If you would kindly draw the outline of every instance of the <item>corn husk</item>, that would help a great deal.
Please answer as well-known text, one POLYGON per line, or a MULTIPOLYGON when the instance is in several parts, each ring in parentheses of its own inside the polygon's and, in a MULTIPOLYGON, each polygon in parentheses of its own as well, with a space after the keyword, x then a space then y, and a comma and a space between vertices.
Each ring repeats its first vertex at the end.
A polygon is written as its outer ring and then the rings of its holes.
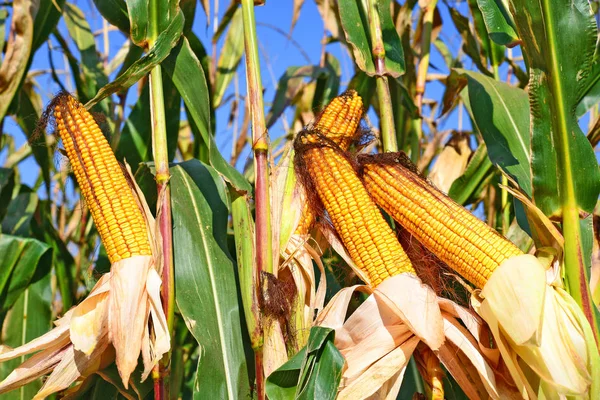
POLYGON ((599 360, 598 351, 588 323, 576 303, 561 287, 554 285, 558 271, 558 264, 549 269, 533 255, 519 255, 511 258, 499 266, 481 292, 473 294, 471 300, 474 308, 489 325, 504 360, 523 398, 557 398, 567 396, 579 398, 599 398, 591 390, 592 381, 595 377, 599 360))
POLYGON ((279 279, 293 281, 296 290, 290 323, 295 334, 294 339, 295 343, 287 343, 288 347, 293 346, 291 350, 295 352, 305 345, 314 321, 315 311, 319 311, 323 308, 326 290, 325 272, 321 259, 322 252, 313 246, 315 242, 310 235, 296 233, 302 215, 302 204, 306 201, 304 192, 297 184, 292 162, 293 158, 293 149, 289 143, 274 173, 273 188, 273 220, 278 228, 277 232, 273 232, 275 241, 279 246, 279 256, 277 274, 279 279), (313 260, 317 265, 321 273, 318 283, 314 272, 313 260))
POLYGON ((138 356, 142 353, 144 368, 142 380, 146 379, 156 363, 170 349, 170 338, 160 300, 161 271, 160 238, 156 231, 156 225, 143 196, 135 183, 130 168, 126 164, 128 173, 135 186, 133 190, 145 214, 153 256, 137 256, 122 260, 113 264, 110 272, 101 277, 85 300, 57 320, 55 328, 41 337, 15 349, 0 348, 0 362, 36 352, 0 383, 0 394, 30 382, 45 374, 51 373, 35 398, 44 398, 53 393, 67 389, 74 383, 94 374, 115 360, 124 386, 128 388, 130 376, 137 365, 138 356))
POLYGON ((470 398, 515 398, 515 390, 503 381, 497 382, 499 359, 497 351, 483 347, 478 341, 485 329, 481 319, 472 312, 446 299, 440 298, 414 275, 405 273, 387 279, 376 288, 359 285, 341 290, 322 311, 315 324, 336 329, 335 344, 347 361, 339 390, 339 399, 375 398, 396 399, 409 359, 419 343, 423 343, 436 354, 470 398), (349 318, 345 320, 349 302, 353 293, 358 290, 371 294, 349 318))
POLYGON ((592 329, 582 311, 570 295, 563 289, 561 263, 563 258, 564 238, 556 227, 518 186, 511 177, 505 174, 512 187, 505 188, 523 204, 537 248, 536 257, 526 255, 514 257, 499 266, 481 292, 473 295, 471 300, 474 308, 488 323, 508 368, 524 398, 563 398, 567 396, 579 399, 600 399, 600 358, 592 329))

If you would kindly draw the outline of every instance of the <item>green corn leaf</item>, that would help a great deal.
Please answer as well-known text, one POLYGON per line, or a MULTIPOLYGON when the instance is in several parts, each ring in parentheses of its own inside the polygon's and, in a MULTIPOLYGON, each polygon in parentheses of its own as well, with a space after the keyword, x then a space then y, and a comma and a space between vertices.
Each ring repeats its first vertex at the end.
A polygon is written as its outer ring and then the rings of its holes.
POLYGON ((49 246, 35 239, 23 238, 6 234, 0 234, 0 315, 8 311, 15 303, 27 288, 30 284, 42 278, 50 271, 52 255, 49 246))
MULTIPOLYGON (((376 75, 376 70, 373 60, 371 35, 369 31, 369 25, 368 12, 364 7, 363 2, 352 0, 340 0, 338 3, 339 13, 346 40, 349 44, 354 56, 354 60, 359 68, 370 76, 376 75)), ((382 36, 385 52, 384 73, 396 78, 403 74, 405 70, 404 56, 401 43, 400 38, 394 25, 390 12, 390 0, 381 0, 376 2, 376 9, 379 14, 381 26, 382 36)))
POLYGON ((239 191, 250 193, 252 189, 244 177, 223 158, 217 147, 211 132, 209 92, 204 76, 202 65, 190 47, 189 43, 185 37, 163 64, 164 69, 169 75, 184 101, 187 108, 188 113, 193 118, 188 122, 195 124, 202 139, 208 147, 210 164, 224 176, 227 181, 239 191), (190 75, 197 78, 190 80, 190 75))
POLYGON ((511 47, 517 44, 518 37, 515 31, 514 24, 512 17, 507 9, 503 0, 477 0, 477 4, 482 14, 490 39, 500 45, 511 47))
POLYGON ((597 35, 596 21, 587 1, 544 0, 534 3, 524 0, 512 0, 513 17, 521 40, 524 57, 530 72, 529 91, 531 115, 532 175, 533 201, 547 216, 562 222, 562 229, 565 240, 565 277, 567 289, 581 307, 595 331, 596 337, 600 337, 595 309, 592 304, 588 287, 591 258, 591 225, 581 218, 582 214, 591 213, 595 206, 600 192, 600 171, 592 148, 579 126, 575 111, 592 71, 597 35))
POLYGON ((215 83, 215 89, 213 101, 213 105, 216 109, 220 105, 227 88, 232 81, 244 52, 244 41, 242 17, 242 10, 238 7, 233 15, 217 65, 215 83))
POLYGON ((130 87, 151 71, 153 67, 162 62, 170 53, 180 39, 183 30, 184 20, 183 15, 180 11, 172 20, 167 29, 161 32, 153 46, 144 56, 135 62, 124 72, 113 81, 100 89, 94 98, 93 97, 85 106, 89 109, 102 100, 112 94, 130 87))
POLYGON ((173 224, 174 258, 177 305, 189 329, 198 342, 201 350, 194 385, 194 398, 240 399, 249 397, 249 384, 242 338, 235 271, 235 265, 230 256, 227 245, 228 197, 224 182, 213 168, 194 160, 174 166, 171 170, 171 192, 174 200, 172 205, 173 224))
POLYGON ((529 105, 527 93, 523 90, 509 85, 473 71, 455 69, 456 72, 466 77, 471 113, 478 130, 482 135, 486 144, 488 156, 493 163, 509 173, 519 184, 522 189, 530 196, 532 192, 530 165, 531 160, 530 151, 529 124, 529 105))
MULTIPOLYGON (((48 332, 52 327, 52 296, 51 277, 48 273, 44 278, 26 288, 20 295, 4 319, 0 339, 1 344, 16 348, 48 332)), ((32 382, 8 393, 0 394, 0 400, 20 400, 33 398, 42 386, 42 379, 37 379, 32 382)), ((29 357, 22 357, 7 361, 0 364, 0 381, 4 378, 29 357)), ((0 237, 0 249, 3 241, 0 237)))
POLYGON ((335 399, 340 381, 345 360, 334 344, 335 331, 329 328, 319 327, 312 327, 310 333, 307 346, 299 351, 296 355, 274 372, 267 378, 265 387, 268 398, 288 400, 300 399, 335 399))

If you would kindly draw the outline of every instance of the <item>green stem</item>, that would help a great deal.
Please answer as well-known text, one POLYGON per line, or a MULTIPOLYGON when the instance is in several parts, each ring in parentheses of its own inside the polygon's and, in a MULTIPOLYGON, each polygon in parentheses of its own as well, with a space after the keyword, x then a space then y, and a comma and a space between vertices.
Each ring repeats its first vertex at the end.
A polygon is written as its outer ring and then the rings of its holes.
POLYGON ((379 104, 381 132, 382 143, 384 152, 396 152, 398 149, 395 126, 393 111, 388 79, 385 75, 385 50, 382 35, 380 19, 377 9, 379 5, 377 0, 369 0, 369 22, 372 44, 372 53, 377 75, 376 80, 377 95, 379 104))
POLYGON ((384 152, 397 152, 398 148, 395 127, 392 103, 388 84, 387 77, 383 76, 376 76, 377 90, 377 94, 379 102, 380 118, 382 143, 384 152))
MULTIPOLYGON (((256 262, 256 270, 254 287, 262 291, 261 278, 263 272, 273 274, 274 270, 273 266, 272 231, 271 225, 269 156, 268 134, 265 122, 260 67, 253 0, 241 0, 244 29, 244 36, 246 67, 247 95, 251 115, 255 176, 255 210, 256 225, 255 230, 256 262)), ((263 365, 263 346, 255 349, 256 383, 256 388, 258 399, 265 399, 263 365)))
POLYGON ((256 209, 256 228, 258 269, 273 274, 273 258, 271 244, 270 197, 269 193, 268 136, 264 115, 264 107, 262 93, 262 87, 254 11, 254 4, 252 0, 241 0, 243 16, 248 95, 252 124, 252 133, 256 183, 255 193, 256 209))
POLYGON ((589 287, 589 272, 586 263, 587 256, 583 252, 579 208, 574 185, 575 180, 573 175, 570 146, 571 140, 571 133, 568 127, 568 110, 563 105, 565 104, 564 93, 567 89, 563 87, 564 83, 561 79, 559 59, 554 39, 558 33, 551 11, 551 5, 549 0, 542 0, 542 12, 548 35, 547 47, 551 64, 549 76, 549 80, 553 101, 551 106, 554 111, 558 129, 556 137, 559 144, 557 151, 558 157, 558 167, 564 172, 562 186, 564 190, 561 196, 563 233, 565 241, 565 278, 568 291, 582 309, 591 326, 597 343, 600 343, 600 333, 598 329, 597 312, 591 298, 589 287))
MULTIPOLYGON (((164 97, 162 78, 162 70, 160 65, 156 65, 151 71, 149 80, 152 129, 152 137, 153 155, 156 171, 156 180, 158 196, 157 215, 159 228, 162 238, 162 252, 163 262, 161 296, 163 309, 166 316, 168 329, 171 337, 173 337, 175 297, 174 273, 172 239, 172 220, 169 181, 170 177, 164 97)), ((155 399, 165 400, 170 398, 169 372, 171 356, 171 350, 163 356, 153 373, 155 392, 155 399)), ((157 4, 149 4, 150 29, 148 43, 151 49, 159 35, 159 20, 157 4)))
MULTIPOLYGON (((170 177, 166 128, 166 121, 164 107, 164 97, 162 81, 161 65, 156 65, 150 73, 150 93, 151 103, 153 155, 156 169, 156 179, 159 202, 157 207, 161 211, 158 215, 158 222, 163 242, 163 260, 162 283, 161 291, 163 308, 166 316, 168 329, 172 336, 173 331, 175 296, 174 271, 172 245, 172 218, 171 213, 170 190, 168 183, 170 177)), ((169 399, 169 378, 170 352, 168 352, 159 363, 158 383, 161 391, 160 398, 169 399)))

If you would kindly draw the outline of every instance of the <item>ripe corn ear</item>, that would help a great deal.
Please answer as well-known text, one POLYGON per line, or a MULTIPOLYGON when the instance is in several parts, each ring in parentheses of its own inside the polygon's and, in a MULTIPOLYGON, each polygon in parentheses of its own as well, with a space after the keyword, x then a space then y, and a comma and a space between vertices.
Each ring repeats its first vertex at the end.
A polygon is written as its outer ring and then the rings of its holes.
MULTIPOLYGON (((317 117, 312 127, 313 130, 320 132, 343 150, 347 150, 350 145, 356 136, 363 112, 363 104, 362 99, 356 91, 350 89, 333 99, 317 117)), ((303 206, 302 215, 300 222, 296 230, 296 234, 305 234, 309 232, 312 227, 315 217, 309 205, 305 202, 303 206)))
POLYGON ((364 156, 360 158, 362 176, 365 186, 375 201, 379 205, 428 249, 459 274, 480 288, 484 286, 496 268, 510 257, 523 254, 515 245, 454 201, 429 184, 415 172, 397 162, 391 163, 386 154, 387 161, 378 161, 378 156, 364 156))
POLYGON ((92 116, 82 104, 68 94, 63 94, 54 99, 52 106, 57 131, 62 140, 77 181, 97 227, 111 263, 137 255, 151 255, 150 243, 148 238, 145 219, 119 164, 116 159, 109 144, 92 116))
POLYGON ((415 273, 411 263, 399 242, 366 190, 349 160, 344 157, 342 151, 317 131, 303 131, 297 138, 295 144, 297 169, 305 184, 306 189, 317 193, 333 225, 357 267, 366 273, 370 280, 372 286, 376 286, 386 278, 405 272, 415 273))

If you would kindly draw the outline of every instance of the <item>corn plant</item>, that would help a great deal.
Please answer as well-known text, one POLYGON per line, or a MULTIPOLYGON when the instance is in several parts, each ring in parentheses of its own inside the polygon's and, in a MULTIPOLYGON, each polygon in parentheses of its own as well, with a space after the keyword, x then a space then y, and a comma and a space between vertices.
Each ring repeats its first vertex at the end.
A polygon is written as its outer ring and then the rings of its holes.
POLYGON ((600 136, 597 1, 468 0, 464 2, 399 0, 232 1, 158 0, 14 0, 0 5, 0 398, 311 399, 414 398, 600 398, 600 258, 597 209, 600 181, 596 149, 600 136))

